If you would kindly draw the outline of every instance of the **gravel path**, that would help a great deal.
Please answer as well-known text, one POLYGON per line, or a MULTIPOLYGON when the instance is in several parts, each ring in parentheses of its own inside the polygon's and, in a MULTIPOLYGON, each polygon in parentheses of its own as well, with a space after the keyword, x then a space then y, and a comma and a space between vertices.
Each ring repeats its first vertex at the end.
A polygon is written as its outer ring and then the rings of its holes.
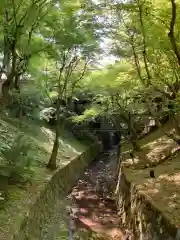
POLYGON ((112 196, 112 186, 114 185, 113 178, 115 171, 116 151, 112 151, 107 154, 102 154, 99 159, 92 163, 87 170, 86 170, 77 183, 73 188, 69 198, 71 198, 74 203, 72 209, 74 213, 75 219, 75 225, 77 233, 76 239, 103 239, 116 240, 114 239, 124 240, 125 238, 119 226, 120 224, 115 202, 112 196))

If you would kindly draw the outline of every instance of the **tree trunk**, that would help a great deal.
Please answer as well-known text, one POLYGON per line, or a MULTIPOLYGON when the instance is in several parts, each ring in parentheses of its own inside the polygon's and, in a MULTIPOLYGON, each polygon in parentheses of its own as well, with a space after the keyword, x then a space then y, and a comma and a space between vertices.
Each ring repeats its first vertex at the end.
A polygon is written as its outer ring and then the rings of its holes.
POLYGON ((135 151, 139 151, 140 148, 139 147, 137 143, 137 133, 133 125, 131 118, 131 114, 129 112, 128 117, 128 127, 130 135, 130 140, 133 147, 134 152, 135 151))
POLYGON ((143 42, 143 59, 146 72, 147 76, 147 85, 150 85, 151 83, 151 77, 148 65, 147 54, 147 48, 146 37, 144 25, 143 18, 143 7, 139 0, 137 1, 139 12, 139 18, 142 32, 143 42))
POLYGON ((4 99, 8 102, 11 98, 11 96, 9 92, 11 84, 11 80, 10 82, 8 79, 4 81, 2 85, 2 93, 3 99, 4 99))
POLYGON ((179 136, 180 136, 180 129, 178 121, 174 112, 172 110, 171 114, 172 118, 173 118, 176 130, 179 136))
POLYGON ((175 28, 177 13, 177 9, 175 0, 171 0, 172 12, 170 26, 170 30, 168 34, 168 36, 170 40, 172 47, 173 50, 178 62, 179 67, 180 65, 180 53, 177 42, 176 41, 175 32, 175 28))
MULTIPOLYGON (((10 72, 10 64, 11 54, 11 50, 10 52, 11 47, 9 34, 7 29, 9 28, 4 28, 4 45, 3 58, 2 65, 0 73, 0 79, 2 79, 3 72, 4 73, 5 73, 7 77, 10 72)), ((9 13, 7 9, 5 9, 4 14, 5 25, 9 26, 10 19, 9 18, 9 13)))
POLYGON ((121 160, 122 160, 120 155, 121 151, 120 146, 121 148, 120 144, 120 142, 117 146, 117 157, 116 168, 115 177, 115 181, 119 180, 118 179, 118 177, 121 165, 121 160))
POLYGON ((60 120, 59 113, 60 103, 60 99, 59 96, 57 100, 56 111, 57 116, 56 125, 56 133, 53 147, 52 151, 51 156, 47 165, 47 168, 49 168, 53 170, 57 168, 57 166, 56 162, 58 153, 59 145, 59 134, 60 136, 59 130, 60 120))
POLYGON ((10 87, 12 86, 14 77, 16 76, 16 55, 14 52, 14 55, 12 57, 12 64, 11 71, 7 76, 7 81, 6 79, 2 85, 2 92, 3 98, 7 100, 8 102, 11 98, 11 97, 9 93, 10 87))
POLYGON ((144 80, 141 73, 141 68, 138 55, 136 52, 134 42, 134 37, 131 37, 131 42, 130 43, 131 45, 134 58, 134 62, 136 67, 136 71, 137 70, 140 81, 144 84, 144 80))
MULTIPOLYGON (((50 159, 47 165, 47 168, 49 168, 53 170, 57 168, 56 161, 58 152, 59 144, 59 136, 58 132, 60 132, 56 130, 56 134, 54 143, 53 148, 50 159)), ((59 126, 58 127, 59 129, 59 126)))
POLYGON ((15 77, 14 82, 14 88, 18 91, 16 92, 20 93, 20 76, 18 73, 15 77))
MULTIPOLYGON (((126 111, 125 109, 123 114, 122 112, 121 115, 120 114, 122 120, 127 124, 128 128, 129 135, 130 139, 130 141, 133 146, 134 151, 138 151, 140 149, 137 143, 137 133, 133 122, 131 117, 131 113, 126 112, 126 111)), ((116 120, 114 123, 115 123, 115 126, 118 126, 116 120)))
POLYGON ((139 151, 140 149, 140 148, 135 139, 133 138, 131 138, 131 142, 133 147, 133 151, 139 151))

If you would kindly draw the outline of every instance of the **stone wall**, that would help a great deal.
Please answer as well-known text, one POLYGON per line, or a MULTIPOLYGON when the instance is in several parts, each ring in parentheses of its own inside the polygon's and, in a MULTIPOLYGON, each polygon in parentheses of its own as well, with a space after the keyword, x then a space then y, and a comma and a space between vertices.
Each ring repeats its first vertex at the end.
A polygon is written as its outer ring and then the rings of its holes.
POLYGON ((56 171, 48 183, 45 189, 41 193, 37 199, 34 205, 29 209, 26 217, 25 218, 21 227, 13 237, 12 240, 37 240, 41 239, 40 237, 41 231, 51 218, 53 213, 53 207, 59 199, 64 198, 78 179, 80 175, 87 166, 92 161, 97 157, 101 150, 101 144, 94 143, 96 144, 91 145, 88 149, 79 156, 73 160, 68 164, 62 168, 56 171))
POLYGON ((116 190, 116 196, 117 204, 121 221, 123 227, 130 230, 131 240, 180 240, 180 229, 171 222, 150 202, 145 195, 139 193, 136 187, 132 182, 128 181, 128 177, 122 167, 120 173, 118 186, 116 190))

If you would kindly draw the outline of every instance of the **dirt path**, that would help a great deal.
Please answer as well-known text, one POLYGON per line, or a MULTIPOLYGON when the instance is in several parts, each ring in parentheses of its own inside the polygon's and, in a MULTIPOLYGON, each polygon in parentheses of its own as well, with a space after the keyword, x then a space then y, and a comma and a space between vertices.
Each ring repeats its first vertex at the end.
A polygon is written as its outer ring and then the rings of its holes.
POLYGON ((71 194, 67 197, 72 200, 74 204, 71 207, 75 217, 74 221, 76 230, 76 239, 99 239, 120 240, 129 239, 124 237, 123 233, 119 227, 119 219, 117 210, 115 202, 112 196, 112 189, 114 170, 114 166, 116 155, 116 150, 112 151, 107 154, 102 154, 98 160, 93 162, 90 166, 81 177, 77 183, 73 188, 71 194))

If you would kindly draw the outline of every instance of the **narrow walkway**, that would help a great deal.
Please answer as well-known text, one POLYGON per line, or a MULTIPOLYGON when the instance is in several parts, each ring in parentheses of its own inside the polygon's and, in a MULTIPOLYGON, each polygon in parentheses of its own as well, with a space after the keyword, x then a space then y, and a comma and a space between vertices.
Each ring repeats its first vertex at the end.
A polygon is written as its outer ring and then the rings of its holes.
POLYGON ((115 202, 112 196, 112 190, 114 170, 115 156, 116 158, 115 151, 112 150, 109 154, 102 154, 98 160, 93 162, 90 166, 85 172, 74 187, 71 193, 68 197, 72 200, 73 204, 71 207, 75 217, 75 221, 76 235, 75 239, 95 239, 122 240, 126 239, 123 234, 119 227, 119 219, 117 211, 115 202))

